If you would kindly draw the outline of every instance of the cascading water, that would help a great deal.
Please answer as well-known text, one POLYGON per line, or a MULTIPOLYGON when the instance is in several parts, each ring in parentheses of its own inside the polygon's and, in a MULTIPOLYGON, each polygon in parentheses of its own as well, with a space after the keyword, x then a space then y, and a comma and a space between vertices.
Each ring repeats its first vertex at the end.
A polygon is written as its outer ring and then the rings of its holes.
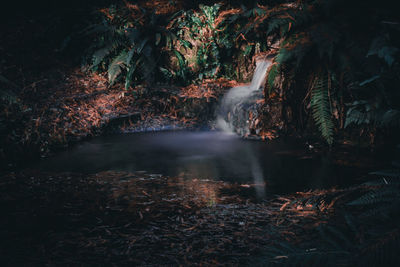
POLYGON ((256 62, 256 68, 250 85, 235 87, 229 90, 227 94, 223 98, 220 105, 217 116, 216 127, 221 130, 225 132, 233 133, 238 131, 234 124, 234 115, 237 108, 244 102, 251 97, 254 93, 259 91, 261 87, 265 80, 266 74, 269 67, 272 63, 270 60, 260 60, 256 62))
MULTIPOLYGON (((221 130, 228 133, 234 133, 236 132, 242 135, 248 134, 249 130, 248 127, 242 127, 239 125, 247 125, 247 123, 234 123, 241 120, 247 122, 248 120, 248 112, 247 108, 252 105, 246 105, 249 100, 256 94, 261 92, 260 88, 264 82, 269 67, 272 63, 272 60, 260 60, 256 62, 256 68, 250 85, 235 87, 229 90, 227 94, 223 98, 218 111, 216 127, 221 130)), ((253 151, 247 150, 243 156, 250 158, 250 165, 253 180, 255 184, 262 184, 264 180, 264 174, 258 160, 253 151)), ((257 195, 262 196, 266 193, 264 187, 257 187, 257 195)), ((256 98, 261 97, 256 95, 256 98)))

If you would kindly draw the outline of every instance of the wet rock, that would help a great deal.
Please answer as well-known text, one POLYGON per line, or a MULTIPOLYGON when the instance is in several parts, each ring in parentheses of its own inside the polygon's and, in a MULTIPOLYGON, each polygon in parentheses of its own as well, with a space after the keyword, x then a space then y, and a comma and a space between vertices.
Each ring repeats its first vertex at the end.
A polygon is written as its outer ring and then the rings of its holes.
POLYGON ((279 136, 285 128, 288 121, 290 121, 291 115, 291 110, 285 109, 282 101, 278 98, 271 98, 266 101, 262 91, 258 91, 251 94, 250 97, 238 103, 227 115, 227 119, 229 119, 234 132, 243 137, 251 139, 264 139, 266 138, 271 139, 279 136))
MULTIPOLYGON (((271 139, 277 136, 280 131, 284 128, 286 119, 292 115, 284 109, 282 99, 275 94, 265 102, 264 90, 259 89, 264 87, 266 74, 273 64, 273 56, 267 54, 258 59, 256 69, 251 84, 232 88, 224 97, 222 101, 221 106, 218 111, 219 119, 217 123, 218 127, 225 130, 230 130, 238 134, 243 137, 250 138, 266 138, 271 139)), ((280 79, 277 83, 281 83, 280 79)))

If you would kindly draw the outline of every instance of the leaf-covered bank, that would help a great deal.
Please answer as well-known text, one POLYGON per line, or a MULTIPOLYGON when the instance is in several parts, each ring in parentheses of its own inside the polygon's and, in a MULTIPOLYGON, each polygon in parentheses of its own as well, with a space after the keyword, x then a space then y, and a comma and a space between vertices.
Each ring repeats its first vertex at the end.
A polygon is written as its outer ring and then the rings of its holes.
MULTIPOLYGON (((386 206, 384 198, 377 198, 382 194, 398 200, 398 184, 384 185, 380 179, 376 182, 344 189, 319 190, 280 196, 273 196, 263 201, 254 197, 259 184, 231 184, 206 180, 186 180, 181 177, 165 177, 161 175, 142 173, 105 172, 87 176, 69 173, 61 174, 31 172, 10 173, 3 177, 0 185, 2 212, 7 219, 0 222, 0 256, 5 266, 31 265, 84 266, 97 264, 102 265, 114 264, 118 266, 137 265, 194 265, 239 266, 248 265, 277 266, 393 266, 399 262, 397 248, 399 244, 398 213, 386 206)), ((397 209, 399 204, 392 203, 397 209)))

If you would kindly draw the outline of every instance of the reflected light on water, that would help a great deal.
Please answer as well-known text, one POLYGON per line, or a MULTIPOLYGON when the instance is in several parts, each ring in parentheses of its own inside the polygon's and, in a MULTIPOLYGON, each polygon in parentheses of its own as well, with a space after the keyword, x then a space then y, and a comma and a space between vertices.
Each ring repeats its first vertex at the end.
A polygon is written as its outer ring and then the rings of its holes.
POLYGON ((205 179, 235 183, 257 185, 255 190, 258 196, 263 196, 268 192, 293 192, 310 189, 327 187, 336 184, 340 184, 339 178, 345 180, 351 173, 346 174, 343 166, 336 168, 329 159, 309 154, 298 148, 296 144, 279 141, 272 141, 266 142, 242 140, 236 136, 215 131, 207 132, 196 132, 181 131, 175 132, 141 133, 101 137, 80 144, 69 150, 41 162, 39 166, 33 166, 46 171, 76 172, 83 173, 95 173, 108 170, 133 172, 142 171, 174 177, 181 176, 185 180, 205 179), (258 186, 266 183, 268 186, 258 186))

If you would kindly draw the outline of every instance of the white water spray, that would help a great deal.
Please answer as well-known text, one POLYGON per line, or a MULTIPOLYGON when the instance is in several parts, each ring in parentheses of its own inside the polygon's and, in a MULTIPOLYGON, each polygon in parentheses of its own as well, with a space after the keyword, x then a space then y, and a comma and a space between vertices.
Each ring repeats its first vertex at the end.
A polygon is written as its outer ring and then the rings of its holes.
MULTIPOLYGON (((236 109, 240 107, 242 103, 251 97, 253 93, 259 91, 265 80, 268 69, 272 63, 271 60, 260 60, 256 62, 256 68, 251 83, 245 86, 235 87, 229 90, 227 94, 223 98, 219 109, 216 123, 216 127, 224 132, 233 134, 235 132, 235 128, 233 124, 234 119, 232 117, 237 115, 236 109)), ((265 194, 265 189, 263 185, 264 179, 263 172, 258 160, 251 149, 246 149, 245 156, 250 159, 250 164, 253 181, 256 186, 256 192, 259 197, 263 197, 265 194)))
POLYGON ((227 94, 223 98, 219 109, 219 113, 217 117, 216 126, 219 129, 225 132, 234 133, 234 128, 232 124, 232 120, 231 116, 232 112, 236 107, 237 105, 251 96, 253 92, 258 91, 262 85, 264 83, 268 68, 272 64, 271 61, 260 60, 256 62, 256 68, 250 85, 235 87, 230 89, 227 94))

